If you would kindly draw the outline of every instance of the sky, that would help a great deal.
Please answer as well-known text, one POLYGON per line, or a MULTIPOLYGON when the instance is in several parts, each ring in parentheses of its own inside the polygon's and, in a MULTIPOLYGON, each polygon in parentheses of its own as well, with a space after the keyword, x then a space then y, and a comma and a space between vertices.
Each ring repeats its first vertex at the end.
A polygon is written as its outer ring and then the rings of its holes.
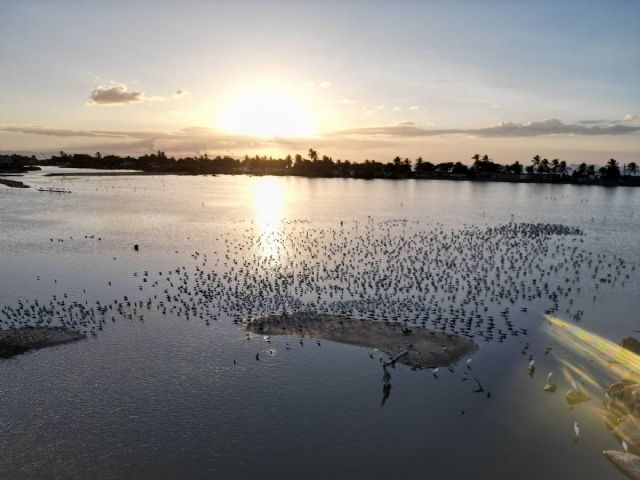
POLYGON ((573 162, 602 163, 612 157, 623 163, 640 161, 640 7, 639 1, 385 1, 231 1, 112 1, 108 2, 0 0, 0 151, 46 154, 57 151, 138 154, 161 150, 173 155, 303 154, 311 147, 331 157, 360 161, 367 159, 387 161, 396 156, 470 163, 473 153, 486 154, 499 163, 528 162, 534 154, 573 162))

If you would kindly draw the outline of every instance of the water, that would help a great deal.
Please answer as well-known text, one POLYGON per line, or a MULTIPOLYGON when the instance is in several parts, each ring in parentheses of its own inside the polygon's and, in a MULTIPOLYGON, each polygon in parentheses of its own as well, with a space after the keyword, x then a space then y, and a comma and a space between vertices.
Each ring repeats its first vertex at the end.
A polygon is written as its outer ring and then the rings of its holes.
MULTIPOLYGON (((622 478, 601 454, 603 449, 620 447, 596 412, 600 397, 570 410, 563 398, 569 384, 561 377, 559 362, 572 354, 558 349, 545 356, 543 347, 551 342, 543 315, 549 301, 530 302, 527 313, 511 306, 516 327, 528 329, 528 335, 510 336, 502 343, 479 339, 472 372, 492 395, 474 394, 472 382, 461 381, 463 366, 434 375, 400 366, 392 370, 392 392, 383 407, 380 362, 369 358, 367 349, 326 342, 298 344, 295 338, 273 337, 269 346, 258 336, 249 341, 233 321, 234 309, 217 309, 208 326, 201 318, 146 310, 144 320, 119 320, 84 341, 34 352, 0 362, 0 468, 3 478, 425 478, 459 479, 622 478), (554 395, 542 391, 547 371, 557 372, 559 387, 554 395), (579 421, 584 439, 574 445, 573 422, 579 421), (535 354, 536 372, 531 378, 527 373, 528 354, 535 354), (255 361, 255 353, 272 347, 277 353, 255 361), (523 355, 524 341, 532 345, 523 355)), ((524 222, 556 223, 580 226, 586 233, 579 248, 624 259, 627 266, 639 265, 639 189, 434 181, 374 181, 234 176, 44 177, 47 170, 24 177, 30 185, 71 189, 68 195, 0 187, 0 307, 38 299, 45 304, 55 295, 60 300, 107 304, 124 295, 140 299, 160 273, 184 265, 192 280, 204 253, 220 272, 247 258, 257 258, 276 269, 313 249, 283 250, 273 239, 292 234, 297 242, 326 245, 344 221, 342 238, 355 239, 367 234, 404 238, 423 231, 524 222), (141 284, 144 270, 149 271, 149 283, 141 284)), ((629 279, 594 289, 594 281, 583 276, 581 292, 560 300, 558 315, 584 309, 580 326, 616 342, 638 329, 638 270, 629 279)), ((602 384, 613 379, 593 370, 602 384)), ((410 252, 400 252, 395 262, 403 263, 410 252)))

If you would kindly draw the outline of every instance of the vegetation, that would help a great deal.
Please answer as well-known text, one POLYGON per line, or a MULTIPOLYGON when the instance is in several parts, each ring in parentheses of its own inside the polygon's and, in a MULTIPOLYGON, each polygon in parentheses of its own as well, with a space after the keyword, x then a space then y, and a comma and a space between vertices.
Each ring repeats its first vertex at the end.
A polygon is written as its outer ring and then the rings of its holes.
MULTIPOLYGON (((487 154, 475 154, 469 159, 473 162, 469 166, 461 162, 431 163, 418 156, 415 161, 398 156, 386 163, 368 159, 357 163, 321 155, 315 149, 309 149, 305 158, 300 154, 278 158, 255 155, 238 159, 228 156, 210 157, 206 154, 192 157, 173 158, 160 151, 138 157, 109 155, 68 154, 63 152, 37 163, 41 165, 51 165, 78 168, 113 169, 130 169, 160 173, 209 174, 247 174, 291 175, 311 177, 342 177, 372 179, 377 178, 399 179, 404 178, 431 178, 556 183, 640 185, 640 176, 636 176, 639 167, 633 161, 621 169, 617 161, 612 158, 601 168, 583 163, 574 169, 569 169, 565 161, 557 159, 549 160, 537 154, 532 157, 529 165, 525 166, 518 161, 508 165, 499 164, 491 160, 487 154)), ((35 161, 34 157, 25 157, 32 165, 35 161)))
POLYGON ((0 173, 20 173, 35 170, 41 169, 35 165, 37 162, 35 155, 29 156, 13 154, 11 155, 0 155, 0 173))

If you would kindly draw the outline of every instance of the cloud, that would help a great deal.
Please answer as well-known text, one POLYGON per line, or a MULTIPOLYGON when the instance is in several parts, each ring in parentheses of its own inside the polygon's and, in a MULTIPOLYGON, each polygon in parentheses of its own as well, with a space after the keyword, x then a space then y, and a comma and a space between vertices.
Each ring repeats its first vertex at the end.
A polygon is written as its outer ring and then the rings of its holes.
POLYGON ((475 129, 431 129, 417 126, 410 122, 388 126, 357 128, 333 132, 333 135, 343 136, 394 137, 403 137, 407 138, 426 137, 445 135, 466 135, 478 137, 526 137, 560 135, 598 136, 609 135, 622 135, 640 132, 640 126, 619 124, 586 126, 581 124, 565 124, 556 119, 549 119, 541 121, 525 123, 503 122, 495 126, 475 129))
MULTIPOLYGON (((640 132, 640 125, 627 125, 617 124, 606 126, 588 126, 577 124, 565 124, 555 118, 541 121, 525 123, 503 122, 495 126, 475 129, 436 129, 419 126, 414 122, 409 121, 387 126, 356 128, 331 132, 320 136, 320 138, 361 137, 402 137, 406 138, 427 137, 443 135, 466 135, 478 137, 527 137, 557 135, 579 135, 583 136, 624 135, 640 132)), ((224 133, 208 127, 189 127, 173 132, 156 131, 84 130, 66 129, 35 125, 0 125, 0 130, 4 132, 63 137, 108 138, 120 139, 192 141, 192 140, 213 139, 221 143, 259 143, 267 141, 250 136, 224 133)), ((291 141, 293 139, 275 138, 267 142, 280 143, 291 141)))
POLYGON ((596 125, 609 123, 611 123, 604 120, 583 120, 581 121, 575 122, 580 125, 596 125))
POLYGON ((281 147, 292 150, 304 150, 312 145, 316 148, 351 149, 356 150, 360 149, 388 147, 410 139, 451 135, 464 135, 474 137, 499 138, 532 137, 559 135, 594 136, 638 134, 640 125, 611 124, 606 126, 563 123, 555 118, 536 122, 524 123, 504 122, 494 126, 474 129, 437 129, 407 121, 394 125, 349 129, 327 133, 313 138, 281 138, 263 139, 246 135, 231 134, 205 127, 189 127, 174 131, 154 131, 148 130, 128 131, 122 130, 68 129, 34 125, 0 125, 0 132, 31 135, 38 135, 63 138, 94 139, 94 143, 85 140, 81 146, 75 145, 68 148, 74 151, 91 151, 99 150, 105 152, 144 153, 159 149, 176 154, 190 154, 198 152, 213 151, 246 153, 246 151, 281 147))
POLYGON ((420 108, 417 106, 413 105, 408 108, 410 110, 417 110, 420 108))
POLYGON ((0 132, 33 135, 42 135, 62 138, 95 139, 95 142, 84 142, 80 145, 76 144, 60 149, 81 152, 101 151, 105 153, 139 154, 151 152, 159 149, 177 155, 188 155, 200 152, 212 151, 245 153, 251 150, 261 150, 280 147, 293 150, 304 151, 312 145, 316 148, 350 148, 357 149, 387 147, 391 143, 385 139, 368 138, 362 139, 354 138, 322 136, 313 138, 280 138, 264 139, 251 136, 225 133, 206 127, 187 127, 174 132, 154 131, 81 130, 54 128, 46 126, 28 125, 24 126, 8 125, 0 125, 0 132))
POLYGON ((114 138, 127 136, 125 135, 119 135, 114 132, 98 130, 82 130, 62 129, 43 126, 1 126, 0 131, 5 131, 5 132, 53 136, 60 137, 109 137, 114 138))
POLYGON ((139 91, 128 91, 127 87, 123 84, 113 83, 108 85, 103 85, 94 87, 90 95, 90 100, 89 105, 104 105, 108 106, 133 103, 139 103, 144 101, 145 97, 143 93, 139 91))
POLYGON ((640 118, 638 115, 627 113, 622 119, 612 120, 582 120, 575 123, 582 125, 595 125, 603 127, 607 126, 620 125, 618 124, 627 125, 636 125, 640 124, 640 118))

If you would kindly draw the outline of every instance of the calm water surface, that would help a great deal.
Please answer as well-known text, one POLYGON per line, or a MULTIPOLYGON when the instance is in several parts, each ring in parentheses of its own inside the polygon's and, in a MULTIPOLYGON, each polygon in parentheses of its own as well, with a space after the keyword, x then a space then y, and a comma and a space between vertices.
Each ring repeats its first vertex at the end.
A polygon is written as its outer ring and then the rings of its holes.
MULTIPOLYGON (((273 338, 270 346, 278 353, 257 363, 255 353, 265 348, 260 337, 249 340, 231 320, 232 312, 221 312, 211 322, 150 312, 143 321, 117 321, 85 341, 31 353, 0 362, 0 477, 11 479, 52 478, 290 478, 587 479, 622 478, 601 454, 603 449, 620 447, 597 414, 598 398, 571 410, 563 400, 569 384, 560 377, 557 394, 542 392, 547 371, 559 371, 559 354, 544 355, 544 347, 552 341, 545 327, 543 301, 522 312, 514 308, 514 322, 529 334, 499 342, 482 342, 473 359, 473 371, 493 396, 473 394, 473 386, 443 368, 438 376, 400 366, 393 370, 392 393, 383 407, 380 362, 369 357, 367 349, 325 342, 298 346, 296 339, 273 338), (532 377, 527 372, 528 353, 535 353, 537 371, 532 377), (584 438, 574 445, 573 421, 579 421, 584 438), (523 356, 523 341, 532 345, 523 356)), ((137 295, 140 278, 133 273, 196 266, 195 251, 212 257, 230 254, 224 241, 244 241, 254 232, 260 239, 248 247, 277 263, 279 254, 265 238, 278 233, 286 222, 311 236, 324 229, 376 225, 392 220, 405 220, 412 230, 536 222, 576 225, 586 232, 581 248, 624 259, 628 265, 639 265, 640 189, 434 181, 374 181, 234 176, 44 177, 47 170, 24 177, 31 186, 69 188, 71 195, 0 187, 0 307, 37 299, 46 303, 54 296, 89 304, 137 295)), ((580 326, 616 342, 640 328, 637 269, 626 282, 594 289, 594 282, 586 278, 569 308, 584 310, 580 326)), ((594 369, 592 373, 603 385, 612 380, 594 369)), ((559 316, 570 305, 560 302, 559 316)))

